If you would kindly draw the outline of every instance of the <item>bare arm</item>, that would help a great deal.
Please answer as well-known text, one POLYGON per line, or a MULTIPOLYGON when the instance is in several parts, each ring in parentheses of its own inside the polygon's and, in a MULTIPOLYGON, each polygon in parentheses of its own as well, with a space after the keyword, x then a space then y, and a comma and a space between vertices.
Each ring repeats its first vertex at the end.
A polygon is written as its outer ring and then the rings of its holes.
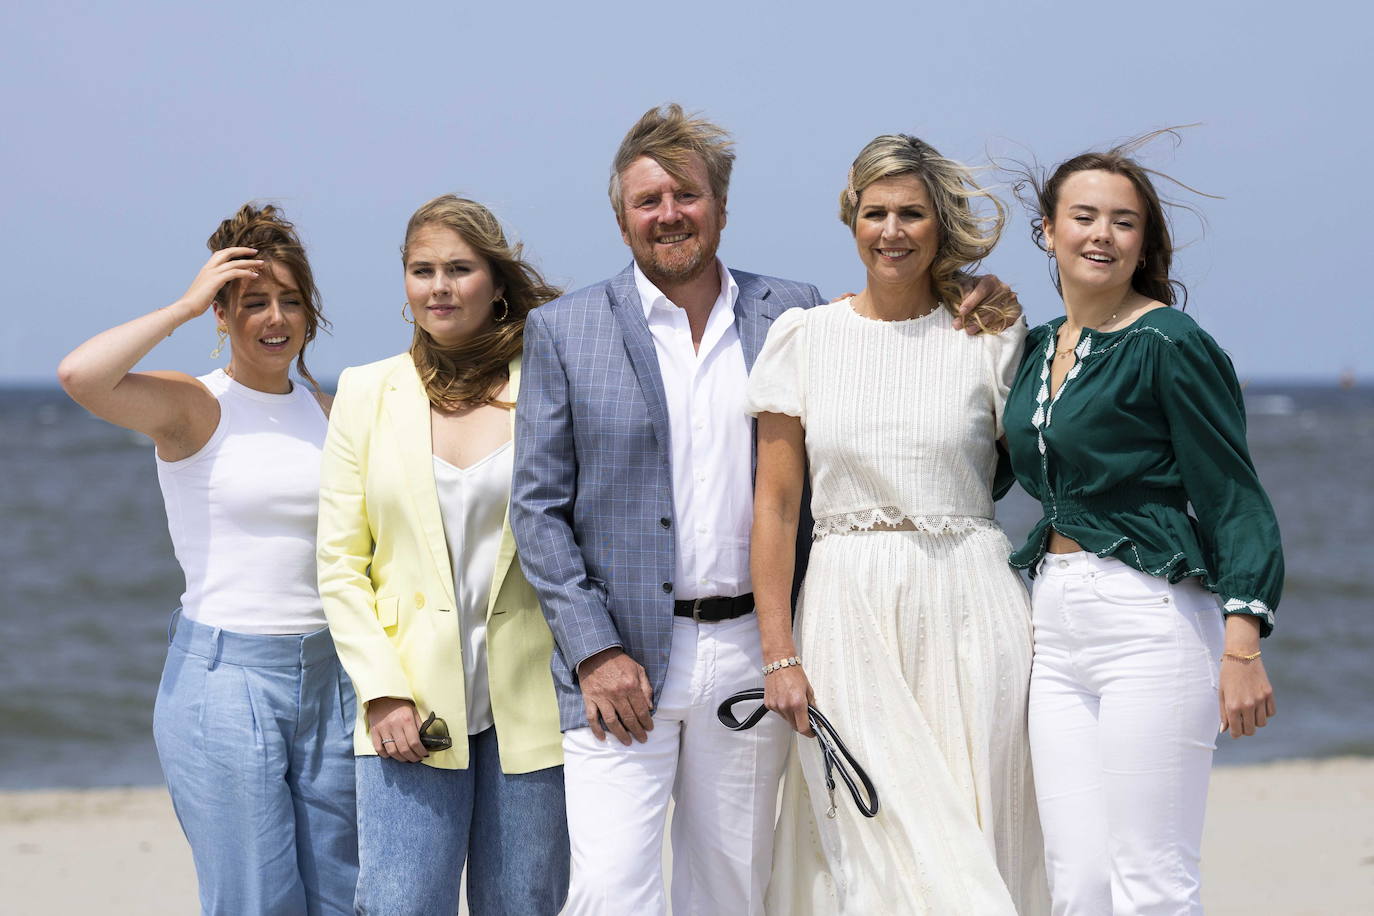
MULTIPOLYGON (((751 569, 764 663, 796 656, 791 614, 791 594, 795 565, 796 538, 805 473, 804 429, 799 418, 777 413, 761 413, 758 417, 758 459, 751 544, 751 569)), ((800 665, 777 670, 765 677, 765 705, 783 716, 800 734, 811 736, 806 706, 814 700, 812 689, 800 665)))
POLYGON ((255 276, 261 260, 231 260, 256 253, 252 248, 229 248, 213 254, 184 295, 176 302, 96 335, 68 354, 58 367, 58 379, 71 398, 100 418, 153 438, 163 458, 173 460, 195 452, 205 443, 219 418, 210 408, 215 400, 204 387, 186 374, 174 372, 135 373, 130 370, 172 331, 206 311, 219 290, 231 280, 255 276))

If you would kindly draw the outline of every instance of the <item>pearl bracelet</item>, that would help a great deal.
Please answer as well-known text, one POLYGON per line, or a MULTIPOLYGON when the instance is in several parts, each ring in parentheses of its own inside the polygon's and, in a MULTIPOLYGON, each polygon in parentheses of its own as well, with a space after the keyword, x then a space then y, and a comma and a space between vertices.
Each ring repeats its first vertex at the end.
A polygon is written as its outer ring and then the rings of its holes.
POLYGON ((774 661, 762 666, 762 673, 766 676, 774 672, 788 667, 801 665, 801 659, 797 656, 793 656, 774 661))

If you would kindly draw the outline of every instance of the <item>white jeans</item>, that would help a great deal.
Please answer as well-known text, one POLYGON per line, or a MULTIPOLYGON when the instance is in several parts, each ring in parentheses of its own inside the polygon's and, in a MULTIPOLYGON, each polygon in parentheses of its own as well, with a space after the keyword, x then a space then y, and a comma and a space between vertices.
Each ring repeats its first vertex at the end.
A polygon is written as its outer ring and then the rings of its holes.
POLYGON ((1201 914, 1199 861, 1208 779, 1219 723, 1217 680, 1224 628, 1216 597, 1191 579, 1174 584, 1138 571, 1117 560, 1080 552, 1046 555, 1032 589, 1035 647, 1029 699, 1030 741, 1054 914, 1092 915, 1201 914))
POLYGON ((670 794, 675 802, 672 830, 674 916, 756 916, 761 913, 770 870, 778 784, 788 749, 788 728, 780 717, 770 714, 751 730, 732 733, 715 717, 718 704, 732 693, 762 684, 759 634, 753 614, 729 621, 702 624, 675 616, 669 668, 647 743, 625 746, 612 736, 598 742, 588 727, 564 733, 565 777, 572 862, 571 886, 565 916, 653 916, 668 913, 662 873, 663 834, 670 794))

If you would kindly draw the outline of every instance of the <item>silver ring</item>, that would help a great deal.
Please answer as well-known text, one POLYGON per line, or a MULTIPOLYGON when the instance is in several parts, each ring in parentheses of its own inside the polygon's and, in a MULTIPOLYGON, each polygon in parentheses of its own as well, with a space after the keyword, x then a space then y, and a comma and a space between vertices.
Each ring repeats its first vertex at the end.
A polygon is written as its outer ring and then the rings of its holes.
POLYGON ((383 745, 388 744, 394 744, 397 742, 393 739, 383 739, 382 743, 383 745))

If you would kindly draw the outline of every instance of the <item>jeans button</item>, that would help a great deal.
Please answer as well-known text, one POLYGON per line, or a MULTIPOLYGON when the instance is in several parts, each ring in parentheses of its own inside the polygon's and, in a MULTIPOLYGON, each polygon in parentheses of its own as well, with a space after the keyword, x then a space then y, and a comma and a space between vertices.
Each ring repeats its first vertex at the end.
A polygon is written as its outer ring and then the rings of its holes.
POLYGON ((1069 562, 1062 559, 1058 561, 1058 565, 1062 568, 1066 568, 1069 566, 1069 562))

